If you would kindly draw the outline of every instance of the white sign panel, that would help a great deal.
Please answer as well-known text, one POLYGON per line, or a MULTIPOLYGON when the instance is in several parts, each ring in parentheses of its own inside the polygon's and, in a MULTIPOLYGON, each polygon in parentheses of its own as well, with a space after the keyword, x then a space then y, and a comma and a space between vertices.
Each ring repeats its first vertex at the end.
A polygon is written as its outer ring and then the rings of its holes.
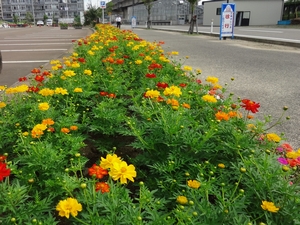
POLYGON ((233 3, 223 3, 221 8, 221 12, 220 31, 220 39, 222 39, 222 37, 234 37, 234 33, 235 9, 235 4, 233 3))

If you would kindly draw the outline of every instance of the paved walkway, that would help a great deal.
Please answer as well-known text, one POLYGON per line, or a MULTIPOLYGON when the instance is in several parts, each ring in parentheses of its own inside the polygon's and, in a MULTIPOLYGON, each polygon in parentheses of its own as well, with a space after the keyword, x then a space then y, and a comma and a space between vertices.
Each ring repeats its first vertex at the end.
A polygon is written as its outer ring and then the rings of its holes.
MULTIPOLYGON (((260 26, 249 26, 245 27, 234 27, 234 38, 239 39, 259 42, 282 45, 300 48, 300 27, 294 27, 296 28, 291 27, 287 28, 286 26, 282 27, 278 26, 266 26, 264 27, 260 26)), ((198 26, 198 33, 196 27, 194 30, 196 35, 197 34, 209 35, 219 37, 220 35, 220 27, 216 27, 198 26)), ((151 27, 154 29, 176 32, 187 32, 190 26, 186 25, 159 26, 157 25, 151 27)), ((140 28, 146 29, 145 25, 139 25, 134 29, 142 29, 140 28)), ((130 25, 123 25, 122 28, 127 29, 132 29, 130 25)))

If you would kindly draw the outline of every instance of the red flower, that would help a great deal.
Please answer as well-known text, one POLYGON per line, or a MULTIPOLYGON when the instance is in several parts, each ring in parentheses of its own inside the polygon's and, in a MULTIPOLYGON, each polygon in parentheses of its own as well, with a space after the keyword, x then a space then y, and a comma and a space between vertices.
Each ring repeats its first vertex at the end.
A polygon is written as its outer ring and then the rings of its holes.
POLYGON ((165 89, 165 88, 169 86, 167 83, 163 82, 158 82, 156 86, 159 88, 165 89))
POLYGON ((116 94, 112 93, 111 93, 107 95, 109 96, 107 97, 112 98, 116 98, 116 94))
POLYGON ((35 80, 39 82, 42 82, 44 79, 44 77, 40 75, 36 75, 35 80))
POLYGON ((102 91, 98 94, 100 94, 100 96, 107 96, 108 94, 108 92, 102 91))
POLYGON ((20 83, 21 82, 28 80, 27 79, 27 77, 21 77, 18 79, 20 83))
POLYGON ((144 53, 140 53, 139 56, 143 56, 142 57, 146 55, 144 53))
POLYGON ((55 132, 55 128, 51 127, 50 127, 46 130, 49 132, 54 133, 55 132))
POLYGON ((88 170, 89 175, 91 176, 95 175, 97 177, 95 178, 102 179, 106 174, 107 176, 108 172, 107 170, 102 168, 102 167, 95 165, 97 164, 92 164, 94 165, 90 168, 88 170))
POLYGON ((154 74, 147 73, 146 76, 148 78, 156 78, 156 75, 154 74))
POLYGON ((201 84, 203 82, 199 79, 198 79, 195 81, 199 84, 201 84))
POLYGON ((182 83, 178 85, 181 87, 186 87, 188 85, 184 83, 182 83))
POLYGON ((96 185, 96 192, 101 191, 103 193, 109 192, 110 191, 109 187, 110 188, 108 184, 105 182, 97 182, 96 185))
POLYGON ((37 87, 32 87, 34 86, 30 87, 29 87, 27 92, 38 92, 39 90, 39 88, 37 87))
POLYGON ((49 76, 51 73, 49 71, 45 71, 41 74, 44 76, 49 76))
POLYGON ((8 167, 8 169, 6 168, 7 164, 5 163, 0 162, 0 181, 3 181, 4 177, 6 177, 10 175, 10 170, 8 167))
POLYGON ((116 62, 116 64, 120 64, 120 65, 124 63, 124 60, 122 59, 117 59, 116 62))
POLYGON ((161 67, 163 66, 157 63, 153 63, 149 65, 148 68, 150 70, 159 69, 163 68, 161 67))
POLYGON ((79 41, 78 44, 80 47, 82 44, 82 42, 79 41))
POLYGON ((259 106, 260 108, 260 104, 255 102, 248 99, 243 99, 242 102, 244 104, 240 105, 247 110, 252 112, 253 113, 259 112, 258 111, 259 106))
POLYGON ((32 71, 31 69, 31 73, 38 74, 36 73, 40 73, 40 69, 36 68, 35 67, 32 71))
POLYGON ((78 58, 78 61, 82 63, 85 63, 87 61, 83 58, 78 58))
POLYGON ((8 156, 0 155, 0 162, 4 161, 2 162, 4 162, 7 157, 8 156))
POLYGON ((122 57, 128 59, 130 57, 127 55, 125 55, 122 57))

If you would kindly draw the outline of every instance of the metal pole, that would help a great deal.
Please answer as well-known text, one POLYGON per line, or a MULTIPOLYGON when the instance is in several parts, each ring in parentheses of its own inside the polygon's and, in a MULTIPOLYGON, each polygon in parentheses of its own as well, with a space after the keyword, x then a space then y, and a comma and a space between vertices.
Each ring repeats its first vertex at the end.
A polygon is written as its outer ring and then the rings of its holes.
POLYGON ((104 8, 102 8, 102 22, 104 25, 104 8))
POLYGON ((35 17, 34 6, 33 1, 35 0, 31 0, 32 6, 33 18, 34 26, 35 24, 35 17))

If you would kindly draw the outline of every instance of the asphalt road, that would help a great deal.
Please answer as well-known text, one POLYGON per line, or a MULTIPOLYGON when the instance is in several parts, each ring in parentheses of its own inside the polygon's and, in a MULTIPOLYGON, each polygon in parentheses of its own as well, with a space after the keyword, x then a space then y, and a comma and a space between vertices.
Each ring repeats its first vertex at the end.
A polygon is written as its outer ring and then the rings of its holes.
POLYGON ((135 28, 134 32, 146 40, 151 41, 165 41, 163 48, 167 51, 178 51, 180 55, 176 58, 183 64, 202 69, 202 74, 199 78, 204 81, 207 76, 214 76, 218 77, 222 85, 228 82, 227 89, 227 93, 235 93, 235 97, 247 98, 260 103, 261 105, 257 118, 263 119, 266 115, 272 115, 273 124, 281 115, 283 106, 288 106, 289 108, 284 117, 283 124, 274 127, 268 132, 285 133, 288 142, 293 145, 296 149, 300 148, 300 140, 299 136, 300 132, 300 93, 299 89, 300 71, 299 62, 300 52, 298 48, 292 48, 288 47, 233 39, 228 39, 224 41, 212 36, 196 35, 189 35, 182 33, 157 30, 148 30, 135 28), (290 116, 291 120, 285 120, 286 116, 290 116), (231 79, 232 77, 236 79, 232 83, 231 79))
POLYGON ((72 40, 83 38, 92 33, 92 30, 88 28, 80 29, 69 28, 68 30, 62 30, 58 27, 49 27, 45 26, 41 27, 32 26, 34 27, 20 28, 8 28, 10 29, 2 28, 0 30, 0 47, 3 62, 2 69, 0 76, 0 85, 5 85, 10 86, 17 82, 19 78, 28 75, 32 69, 42 66, 46 68, 49 64, 50 60, 62 58, 64 55, 68 55, 72 50, 73 45, 72 40))

